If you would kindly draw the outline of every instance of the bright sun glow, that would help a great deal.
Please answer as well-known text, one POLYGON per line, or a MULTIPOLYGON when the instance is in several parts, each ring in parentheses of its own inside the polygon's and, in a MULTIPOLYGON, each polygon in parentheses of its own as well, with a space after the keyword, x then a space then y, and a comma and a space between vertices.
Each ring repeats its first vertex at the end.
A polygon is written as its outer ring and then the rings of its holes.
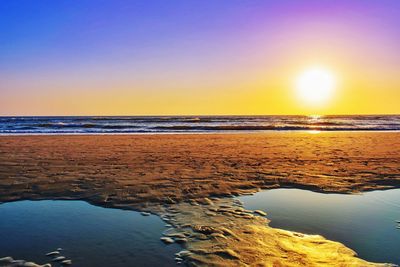
POLYGON ((336 80, 334 76, 330 71, 320 67, 316 67, 307 70, 300 74, 296 81, 296 92, 298 96, 302 103, 315 106, 325 104, 332 96, 334 90, 336 86, 336 80))

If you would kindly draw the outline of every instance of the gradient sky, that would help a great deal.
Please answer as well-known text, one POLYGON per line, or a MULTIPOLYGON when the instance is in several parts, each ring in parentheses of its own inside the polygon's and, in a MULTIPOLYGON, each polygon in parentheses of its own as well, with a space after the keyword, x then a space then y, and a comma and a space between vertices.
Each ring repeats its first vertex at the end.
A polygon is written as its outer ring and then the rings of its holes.
POLYGON ((400 113, 400 0, 289 1, 185 0, 106 1, 2 0, 0 4, 0 115, 138 115, 207 114, 355 114, 400 113), (323 107, 311 107, 299 102, 294 93, 294 82, 298 74, 312 65, 320 65, 332 71, 338 78, 338 87, 334 98, 323 107))

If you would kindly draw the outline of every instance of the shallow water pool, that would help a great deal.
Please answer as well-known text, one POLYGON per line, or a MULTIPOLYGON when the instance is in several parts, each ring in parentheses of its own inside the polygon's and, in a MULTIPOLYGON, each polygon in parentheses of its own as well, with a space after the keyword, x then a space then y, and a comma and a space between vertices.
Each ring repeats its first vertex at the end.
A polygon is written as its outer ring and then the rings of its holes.
POLYGON ((327 194, 317 193, 305 190, 293 189, 275 189, 259 192, 254 195, 238 197, 247 209, 259 209, 268 212, 267 218, 271 220, 270 226, 278 228, 310 234, 319 234, 331 240, 339 241, 357 252, 360 258, 376 262, 388 262, 400 264, 400 229, 396 228, 400 225, 395 221, 400 220, 400 189, 368 192, 361 195, 327 194))
POLYGON ((0 204, 0 257, 11 256, 15 259, 22 259, 42 263, 50 262, 51 258, 45 256, 45 254, 58 248, 63 248, 62 254, 73 261, 73 266, 111 266, 115 267, 138 266, 176 266, 173 255, 182 248, 174 244, 166 246, 159 239, 165 229, 165 223, 158 217, 153 215, 143 216, 137 212, 93 206, 83 201, 49 201, 22 201, 0 204))

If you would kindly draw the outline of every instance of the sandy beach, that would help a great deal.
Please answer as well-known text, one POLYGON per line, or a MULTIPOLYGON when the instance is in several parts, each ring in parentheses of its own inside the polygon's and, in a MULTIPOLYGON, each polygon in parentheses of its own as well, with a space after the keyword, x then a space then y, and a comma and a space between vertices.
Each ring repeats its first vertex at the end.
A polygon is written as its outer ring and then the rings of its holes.
POLYGON ((95 203, 128 204, 137 207, 153 203, 172 203, 189 198, 193 199, 211 196, 229 196, 264 189, 280 187, 295 187, 324 192, 334 192, 353 193, 369 190, 391 188, 400 185, 400 133, 349 133, 339 132, 318 134, 302 133, 230 134, 150 135, 34 136, 0 136, 0 201, 6 201, 23 199, 58 198, 83 198, 95 203))
POLYGON ((95 205, 151 212, 160 216, 172 225, 172 231, 188 252, 180 256, 191 265, 240 266, 248 265, 257 266, 371 266, 376 265, 357 258, 355 252, 338 243, 327 240, 320 236, 311 236, 267 227, 268 220, 241 207, 225 197, 253 193, 261 189, 285 187, 301 188, 328 193, 356 193, 370 190, 396 188, 400 185, 400 134, 392 132, 326 132, 322 133, 284 132, 286 133, 154 135, 98 135, 0 136, 0 201, 5 202, 26 199, 83 199, 95 205))

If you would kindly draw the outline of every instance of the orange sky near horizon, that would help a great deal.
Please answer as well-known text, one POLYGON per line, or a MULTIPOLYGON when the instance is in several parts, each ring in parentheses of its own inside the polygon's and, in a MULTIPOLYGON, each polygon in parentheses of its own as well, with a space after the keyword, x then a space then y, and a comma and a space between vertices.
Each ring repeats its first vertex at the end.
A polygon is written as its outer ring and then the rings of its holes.
MULTIPOLYGON (((173 77, 163 77, 152 80, 143 80, 139 82, 130 82, 105 79, 89 79, 82 88, 81 81, 68 80, 60 77, 61 83, 51 79, 38 81, 30 80, 30 88, 36 87, 36 90, 26 91, 22 97, 6 91, 1 94, 5 97, 0 100, 2 115, 185 115, 306 115, 317 114, 321 115, 338 114, 400 114, 400 83, 396 73, 388 73, 384 75, 361 67, 357 68, 351 66, 347 68, 333 64, 320 65, 331 71, 337 80, 337 85, 331 98, 324 105, 313 106, 302 102, 296 97, 295 86, 295 81, 298 75, 313 64, 300 64, 296 67, 278 68, 274 70, 253 69, 250 73, 237 72, 230 73, 226 76, 208 80, 201 77, 187 77, 187 79, 180 79, 173 77), (41 94, 42 88, 54 88, 41 94)), ((15 84, 24 87, 24 81, 16 81, 15 84)))

